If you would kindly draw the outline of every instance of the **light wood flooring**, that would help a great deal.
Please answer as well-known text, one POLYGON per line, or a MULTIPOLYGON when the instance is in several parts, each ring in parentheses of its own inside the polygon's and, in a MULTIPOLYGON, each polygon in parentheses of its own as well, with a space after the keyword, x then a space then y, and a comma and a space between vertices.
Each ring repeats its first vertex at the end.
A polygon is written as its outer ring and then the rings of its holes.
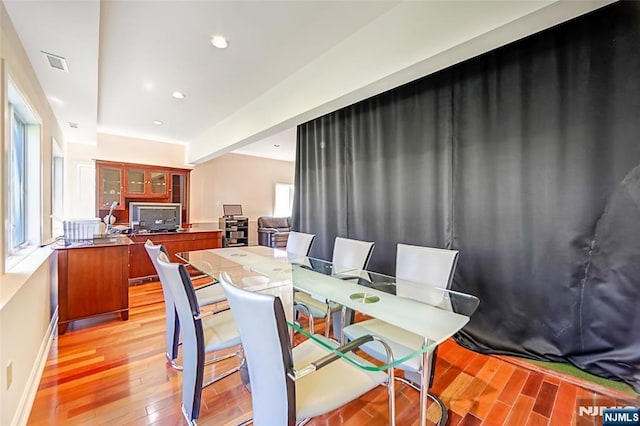
MULTIPOLYGON (((181 397, 181 373, 169 367, 164 356, 164 308, 161 289, 157 282, 130 287, 130 316, 127 322, 111 316, 73 323, 66 334, 59 336, 52 346, 28 424, 34 425, 185 425, 180 409, 181 397)), ((488 356, 471 352, 450 340, 441 345, 436 368, 436 377, 432 391, 440 397, 449 409, 448 425, 600 425, 601 419, 577 415, 577 405, 640 405, 640 401, 616 392, 572 380, 537 367, 530 369, 509 361, 507 357, 488 356)), ((241 385, 239 377, 235 374, 204 390, 199 425, 234 425, 251 416, 251 396, 241 385)), ((388 425, 386 388, 380 387, 341 409, 312 420, 309 425, 388 425)), ((419 421, 418 392, 396 381, 397 425, 417 425, 419 421)), ((222 371, 235 361, 229 361, 228 365, 215 367, 222 371)), ((213 373, 208 366, 207 374, 213 373)))

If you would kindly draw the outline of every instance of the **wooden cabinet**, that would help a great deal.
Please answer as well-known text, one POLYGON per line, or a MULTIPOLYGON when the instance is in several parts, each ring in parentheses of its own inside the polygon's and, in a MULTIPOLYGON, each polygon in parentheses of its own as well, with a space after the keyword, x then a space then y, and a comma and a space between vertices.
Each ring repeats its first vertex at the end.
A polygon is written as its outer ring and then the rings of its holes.
POLYGON ((125 192, 127 197, 146 198, 158 198, 162 199, 168 197, 168 189, 167 180, 168 172, 164 170, 154 169, 145 167, 129 166, 125 166, 124 171, 126 178, 126 190, 125 192))
POLYGON ((96 188, 97 192, 96 199, 98 206, 98 210, 105 209, 108 211, 113 202, 117 202, 115 209, 120 210, 125 208, 123 189, 123 168, 119 165, 106 165, 97 169, 96 178, 97 176, 96 188))
POLYGON ((96 217, 104 218, 108 213, 113 201, 118 202, 114 214, 117 224, 127 224, 129 220, 129 202, 170 202, 182 204, 182 215, 183 225, 187 225, 189 218, 188 214, 190 173, 190 169, 183 169, 130 163, 126 163, 96 160, 96 217))
POLYGON ((166 248, 170 255, 171 260, 175 262, 181 261, 174 254, 181 252, 218 248, 222 247, 222 231, 218 230, 187 230, 183 232, 152 233, 148 234, 137 234, 130 236, 133 243, 130 247, 129 262, 129 276, 130 280, 134 281, 156 276, 156 271, 144 247, 144 243, 148 239, 154 242, 154 244, 161 244, 166 248))
POLYGON ((224 216, 219 218, 219 227, 224 230, 225 238, 225 247, 248 246, 248 219, 245 217, 230 217, 224 216))
POLYGON ((128 238, 120 237, 117 243, 58 248, 57 252, 58 260, 58 274, 59 334, 65 334, 69 322, 107 313, 119 313, 123 320, 128 320, 128 290, 129 246, 131 242, 128 238))

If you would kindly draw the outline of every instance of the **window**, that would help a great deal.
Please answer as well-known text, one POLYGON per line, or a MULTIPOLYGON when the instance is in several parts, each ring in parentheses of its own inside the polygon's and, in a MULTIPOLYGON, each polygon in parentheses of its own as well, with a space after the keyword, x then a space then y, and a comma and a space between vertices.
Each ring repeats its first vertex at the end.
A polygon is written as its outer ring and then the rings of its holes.
POLYGON ((6 252, 5 270, 8 270, 40 243, 42 236, 41 165, 41 154, 40 150, 41 138, 40 134, 41 122, 10 78, 8 85, 7 126, 10 130, 9 135, 8 153, 6 161, 7 174, 6 184, 7 204, 6 237, 4 241, 6 252))
POLYGON ((14 252, 27 243, 26 222, 26 197, 22 194, 26 194, 26 143, 25 139, 26 135, 26 127, 24 122, 15 111, 13 108, 9 108, 12 110, 11 125, 12 132, 11 136, 10 175, 9 180, 11 187, 10 192, 11 196, 10 203, 10 216, 11 230, 10 252, 14 252))
POLYGON ((53 153, 52 168, 52 235, 55 237, 63 234, 63 227, 64 207, 63 203, 64 181, 64 160, 61 148, 59 146, 55 138, 52 138, 53 153))
POLYGON ((294 185, 288 184, 275 184, 275 201, 274 216, 279 217, 284 217, 291 216, 292 212, 294 191, 294 185))

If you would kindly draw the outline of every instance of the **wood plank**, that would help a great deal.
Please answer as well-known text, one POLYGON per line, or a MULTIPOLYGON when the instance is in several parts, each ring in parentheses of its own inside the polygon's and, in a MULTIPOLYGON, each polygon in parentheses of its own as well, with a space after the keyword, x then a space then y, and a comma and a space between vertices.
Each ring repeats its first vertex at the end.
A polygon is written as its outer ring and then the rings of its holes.
POLYGON ((513 425, 522 425, 526 424, 535 402, 535 399, 529 396, 523 394, 519 394, 513 406, 507 419, 506 424, 513 425))
POLYGON ((555 403, 550 414, 551 424, 553 426, 560 426, 569 424, 573 424, 575 415, 577 411, 576 404, 576 396, 577 388, 567 382, 563 382, 558 386, 558 390, 555 403))
POLYGON ((558 386, 550 383, 546 381, 543 381, 537 396, 536 397, 536 402, 533 408, 533 411, 547 418, 549 418, 554 405, 558 390, 558 386))
POLYGON ((515 367, 507 363, 500 361, 495 375, 489 382, 481 394, 477 396, 470 410, 470 412, 479 418, 483 419, 488 416, 490 411, 496 404, 502 390, 513 374, 515 367))
POLYGON ((526 382, 525 383, 521 392, 523 394, 535 398, 539 390, 542 383, 543 377, 542 373, 535 372, 531 372, 526 382))
POLYGON ((483 423, 486 425, 493 425, 500 426, 504 425, 507 417, 511 409, 511 407, 507 405, 500 401, 496 401, 492 408, 490 410, 486 417, 480 417, 484 419, 483 423))
POLYGON ((458 426, 478 426, 482 424, 482 421, 476 417, 469 413, 467 413, 458 424, 458 426))
POLYGON ((466 412, 460 412, 455 410, 459 408, 456 403, 458 399, 462 398, 462 393, 472 381, 473 377, 463 372, 456 377, 452 382, 439 396, 443 403, 448 407, 449 407, 451 412, 455 412, 463 418, 466 412))
POLYGON ((529 418, 526 423, 526 426, 547 426, 549 423, 549 419, 536 412, 532 412, 529 417, 529 418))
POLYGON ((517 397, 520 393, 528 376, 528 372, 519 368, 518 370, 515 370, 511 377, 503 389, 498 398, 501 401, 508 405, 512 405, 515 401, 517 397))
MULTIPOLYGON (((458 413, 469 413, 470 409, 476 404, 482 403, 480 400, 482 395, 482 401, 488 404, 487 411, 496 399, 491 400, 492 394, 484 394, 484 391, 495 375, 501 362, 493 358, 489 359, 469 384, 460 394, 460 398, 451 402, 450 409, 458 413)), ((497 398, 497 393, 494 398, 497 398)))

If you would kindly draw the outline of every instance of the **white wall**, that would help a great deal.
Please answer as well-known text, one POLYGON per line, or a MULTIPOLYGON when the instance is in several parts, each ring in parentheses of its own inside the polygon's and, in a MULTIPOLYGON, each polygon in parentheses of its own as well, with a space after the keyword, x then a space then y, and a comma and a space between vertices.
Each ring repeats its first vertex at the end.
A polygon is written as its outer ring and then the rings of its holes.
MULTIPOLYGON (((21 424, 25 420, 22 416, 30 410, 29 395, 35 392, 42 356, 46 356, 46 344, 49 340, 51 312, 51 299, 50 295, 52 278, 50 261, 51 251, 48 247, 37 250, 0 278, 0 424, 5 425, 21 424), (13 378, 10 386, 6 376, 8 363, 12 364, 13 378)), ((51 237, 52 181, 52 138, 63 141, 62 133, 14 29, 3 4, 0 8, 0 57, 3 63, 1 78, 2 101, 0 105, 0 117, 6 118, 7 97, 6 93, 8 73, 42 121, 41 136, 42 227, 44 240, 51 237)), ((2 143, 3 147, 0 164, 0 185, 3 194, 0 198, 0 223, 6 223, 6 179, 4 171, 7 164, 8 126, 3 124, 2 143)), ((6 235, 3 224, 0 228, 0 259, 4 260, 6 235)))
POLYGON ((243 214, 249 218, 249 244, 257 244, 257 232, 256 221, 259 216, 273 215, 275 196, 275 183, 293 184, 295 172, 294 163, 235 154, 227 154, 196 166, 191 173, 190 202, 190 219, 192 223, 199 223, 218 222, 218 218, 223 214, 222 204, 243 204, 243 214))

